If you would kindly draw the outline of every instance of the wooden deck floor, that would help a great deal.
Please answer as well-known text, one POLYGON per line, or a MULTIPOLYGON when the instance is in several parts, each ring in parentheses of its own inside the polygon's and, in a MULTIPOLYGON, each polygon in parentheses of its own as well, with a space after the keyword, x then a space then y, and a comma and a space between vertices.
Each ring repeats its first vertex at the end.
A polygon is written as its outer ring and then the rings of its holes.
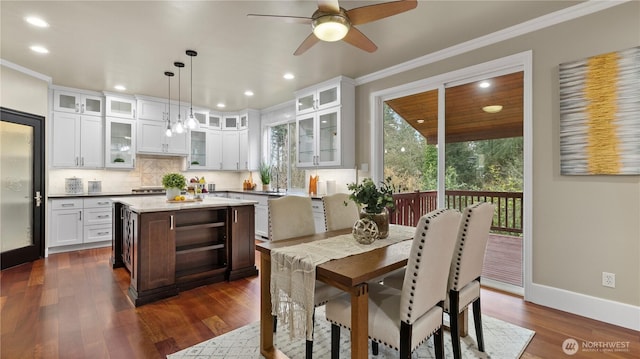
POLYGON ((490 234, 487 244, 483 268, 482 277, 509 284, 521 287, 523 286, 522 239, 521 237, 494 234, 490 234))

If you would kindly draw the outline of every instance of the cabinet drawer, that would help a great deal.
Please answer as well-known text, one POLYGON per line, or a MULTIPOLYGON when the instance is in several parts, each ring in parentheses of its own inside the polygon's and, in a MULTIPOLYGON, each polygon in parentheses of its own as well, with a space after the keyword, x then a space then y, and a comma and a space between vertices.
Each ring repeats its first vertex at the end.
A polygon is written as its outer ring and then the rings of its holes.
POLYGON ((82 209, 83 207, 83 200, 81 199, 57 199, 51 201, 51 210, 66 209, 82 209))
POLYGON ((85 198, 84 201, 84 207, 85 209, 92 208, 108 208, 110 209, 112 205, 112 201, 110 199, 104 198, 85 198))
POLYGON ((84 218, 84 222, 85 226, 89 225, 102 224, 112 224, 112 213, 111 209, 100 209, 91 208, 85 209, 84 218))
POLYGON ((108 225, 94 225, 90 226, 84 226, 84 243, 98 242, 103 241, 112 241, 112 226, 108 225))

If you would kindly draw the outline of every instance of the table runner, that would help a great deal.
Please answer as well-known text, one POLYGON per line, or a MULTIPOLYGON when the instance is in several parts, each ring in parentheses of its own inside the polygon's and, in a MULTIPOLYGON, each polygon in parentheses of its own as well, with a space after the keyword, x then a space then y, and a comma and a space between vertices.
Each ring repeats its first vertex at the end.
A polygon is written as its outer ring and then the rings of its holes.
POLYGON ((272 315, 277 316, 279 322, 288 324, 291 337, 301 337, 306 334, 308 340, 313 340, 313 330, 306 330, 313 327, 314 299, 316 276, 316 266, 333 259, 337 259, 369 251, 413 238, 415 231, 415 227, 390 225, 388 237, 367 245, 358 243, 351 233, 314 241, 280 248, 271 249, 271 285, 270 290, 272 301, 272 315))

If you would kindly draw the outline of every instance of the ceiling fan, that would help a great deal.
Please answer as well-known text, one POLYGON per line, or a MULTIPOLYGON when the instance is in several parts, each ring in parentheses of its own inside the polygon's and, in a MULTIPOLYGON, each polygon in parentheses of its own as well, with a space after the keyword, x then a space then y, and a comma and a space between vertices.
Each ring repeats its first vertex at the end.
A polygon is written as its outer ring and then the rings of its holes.
POLYGON ((276 15, 248 14, 247 17, 254 17, 271 18, 292 23, 311 24, 313 32, 309 35, 295 51, 294 55, 300 55, 321 40, 330 42, 342 40, 367 52, 373 52, 377 50, 377 46, 354 26, 364 24, 411 10, 417 7, 417 0, 401 0, 359 7, 347 10, 339 6, 338 0, 317 0, 318 8, 311 17, 276 15))

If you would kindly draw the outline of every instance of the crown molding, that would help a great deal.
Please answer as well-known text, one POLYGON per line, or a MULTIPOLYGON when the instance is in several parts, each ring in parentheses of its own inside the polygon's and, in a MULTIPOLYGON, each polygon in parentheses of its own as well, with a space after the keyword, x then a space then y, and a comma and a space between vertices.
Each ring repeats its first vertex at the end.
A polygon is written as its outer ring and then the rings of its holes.
POLYGON ((500 42, 558 24, 588 15, 631 1, 632 0, 609 0, 605 1, 597 0, 590 0, 571 7, 570 7, 494 32, 417 58, 406 62, 395 65, 379 71, 356 78, 356 85, 362 85, 410 70, 433 63, 500 42))
POLYGON ((0 59, 0 65, 1 65, 14 70, 30 76, 46 82, 47 82, 49 86, 52 85, 52 78, 43 74, 34 71, 19 65, 3 59, 0 59))

